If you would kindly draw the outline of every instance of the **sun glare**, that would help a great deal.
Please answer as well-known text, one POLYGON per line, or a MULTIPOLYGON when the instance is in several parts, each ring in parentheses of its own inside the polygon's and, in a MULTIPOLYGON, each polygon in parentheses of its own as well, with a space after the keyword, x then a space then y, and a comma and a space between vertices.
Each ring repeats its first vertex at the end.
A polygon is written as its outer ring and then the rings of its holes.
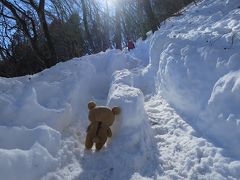
POLYGON ((117 8, 119 5, 119 3, 123 0, 97 0, 101 5, 104 10, 105 8, 106 12, 108 10, 110 13, 114 11, 116 7, 117 8))
POLYGON ((117 6, 117 2, 120 0, 105 0, 105 7, 107 5, 110 10, 113 9, 117 6))

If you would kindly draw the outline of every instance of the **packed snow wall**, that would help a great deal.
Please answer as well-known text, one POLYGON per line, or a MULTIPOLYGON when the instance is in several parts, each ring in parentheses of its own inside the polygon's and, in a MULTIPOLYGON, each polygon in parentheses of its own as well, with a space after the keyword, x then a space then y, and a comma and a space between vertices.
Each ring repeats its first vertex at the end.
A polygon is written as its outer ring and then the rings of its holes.
POLYGON ((154 34, 150 52, 150 62, 157 70, 157 87, 163 96, 180 111, 189 116, 189 121, 198 128, 200 127, 204 135, 206 135, 223 147, 227 148, 231 154, 240 157, 240 141, 234 139, 240 138, 240 108, 240 78, 239 74, 240 64, 240 56, 239 52, 240 46, 240 17, 239 10, 240 2, 236 0, 228 1, 217 0, 209 2, 207 1, 199 2, 197 6, 193 6, 186 11, 183 16, 170 19, 165 24, 161 26, 161 30, 154 34))

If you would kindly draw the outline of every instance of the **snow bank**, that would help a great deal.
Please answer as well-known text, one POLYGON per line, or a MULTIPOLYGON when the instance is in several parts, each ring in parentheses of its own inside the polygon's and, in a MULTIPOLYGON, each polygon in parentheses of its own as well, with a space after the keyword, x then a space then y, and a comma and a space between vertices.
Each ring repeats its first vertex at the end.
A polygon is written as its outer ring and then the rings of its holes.
POLYGON ((197 6, 193 6, 184 13, 186 15, 170 19, 162 26, 160 31, 156 32, 152 38, 152 42, 150 46, 150 62, 152 69, 156 69, 157 73, 157 86, 161 94, 180 111, 189 117, 195 118, 189 118, 192 124, 197 124, 194 120, 202 113, 209 114, 201 117, 200 125, 203 133, 207 129, 209 124, 215 127, 209 129, 212 138, 221 145, 228 148, 230 152, 240 157, 240 153, 235 150, 240 148, 240 145, 234 137, 240 137, 238 121, 240 115, 239 104, 239 99, 238 80, 239 72, 231 73, 231 71, 237 71, 240 67, 240 56, 239 52, 240 46, 240 21, 239 10, 240 2, 236 0, 228 1, 216 0, 218 1, 201 1, 197 6), (226 126, 230 133, 219 133, 225 132, 226 126), (228 145, 225 144, 227 139, 228 145))
MULTIPOLYGON (((202 113, 201 116, 202 121, 207 125, 206 133, 213 137, 217 136, 216 142, 217 140, 223 143, 225 147, 228 147, 233 153, 237 155, 239 154, 239 149, 236 147, 240 147, 240 142, 238 137, 240 137, 240 115, 239 111, 240 103, 240 70, 236 71, 233 71, 220 78, 216 83, 214 87, 205 112, 202 113)), ((198 124, 201 128, 202 123, 198 124)))
POLYGON ((130 56, 133 57, 134 57, 140 60, 140 65, 145 67, 146 66, 149 64, 149 48, 151 40, 151 38, 149 38, 143 41, 141 37, 140 39, 137 40, 135 44, 135 49, 131 50, 129 53, 130 56))
MULTIPOLYGON (((108 104, 112 105, 116 104, 121 107, 122 111, 121 112, 122 119, 123 121, 121 125, 122 128, 133 128, 137 127, 142 124, 142 122, 144 118, 144 113, 145 115, 143 104, 144 101, 142 92, 138 89, 133 87, 131 87, 125 84, 113 84, 110 90, 108 104)), ((123 132, 122 130, 121 133, 123 132)))
POLYGON ((59 131, 64 130, 72 121, 76 121, 80 116, 78 108, 85 107, 90 98, 103 99, 107 97, 111 82, 112 73, 116 70, 126 68, 130 69, 138 64, 138 60, 126 55, 123 55, 120 51, 114 50, 106 53, 101 53, 97 55, 86 56, 81 59, 77 58, 65 63, 60 63, 50 69, 34 75, 11 79, 1 78, 0 83, 1 87, 0 104, 2 108, 0 109, 1 119, 0 125, 13 126, 24 126, 32 129, 38 125, 45 124, 59 131))
POLYGON ((16 179, 23 179, 27 180, 40 179, 46 172, 51 171, 57 168, 57 160, 53 158, 52 157, 45 148, 40 145, 41 144, 35 143, 30 150, 25 150, 27 151, 16 149, 9 150, 1 149, 0 150, 0 169, 1 179, 15 180, 16 179))
POLYGON ((99 99, 104 99, 107 97, 108 93, 111 83, 112 78, 112 74, 116 71, 124 69, 131 69, 135 67, 140 63, 138 59, 123 53, 119 50, 108 50, 110 51, 100 53, 95 55, 87 56, 82 59, 93 66, 95 70, 90 74, 88 74, 92 76, 92 80, 87 84, 90 86, 90 94, 94 95, 94 98, 99 99))
MULTIPOLYGON (((137 78, 133 79, 133 74, 127 70, 123 70, 121 71, 116 71, 113 77, 113 82, 109 91, 107 102, 108 106, 117 106, 121 107, 121 113, 115 121, 112 128, 113 136, 108 145, 112 150, 112 152, 121 163, 117 167, 125 168, 127 173, 129 168, 134 169, 134 171, 140 172, 148 171, 152 169, 155 155, 153 145, 153 138, 147 116, 144 107, 144 98, 143 94, 141 90, 132 86, 135 82, 136 84, 137 78), (129 161, 131 158, 131 162, 129 161)), ((123 177, 127 177, 125 175, 117 178, 120 179, 123 177)))
POLYGON ((37 126, 39 127, 33 129, 29 129, 22 127, 8 127, 0 126, 0 143, 1 141, 0 148, 3 149, 14 149, 18 148, 19 149, 26 150, 30 149, 37 141, 41 146, 45 147, 52 156, 55 156, 57 152, 60 147, 61 134, 59 132, 52 129, 47 126, 37 126))

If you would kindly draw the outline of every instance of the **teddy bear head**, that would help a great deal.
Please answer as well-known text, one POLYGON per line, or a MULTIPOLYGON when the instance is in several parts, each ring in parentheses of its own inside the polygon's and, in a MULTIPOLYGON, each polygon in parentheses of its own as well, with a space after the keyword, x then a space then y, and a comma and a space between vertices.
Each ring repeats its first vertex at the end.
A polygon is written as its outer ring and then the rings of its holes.
POLYGON ((89 120, 92 122, 100 122, 107 126, 111 126, 113 124, 115 116, 116 115, 120 113, 120 108, 118 107, 113 107, 111 110, 109 107, 103 106, 96 106, 96 103, 92 101, 91 100, 88 104, 89 114, 89 120))

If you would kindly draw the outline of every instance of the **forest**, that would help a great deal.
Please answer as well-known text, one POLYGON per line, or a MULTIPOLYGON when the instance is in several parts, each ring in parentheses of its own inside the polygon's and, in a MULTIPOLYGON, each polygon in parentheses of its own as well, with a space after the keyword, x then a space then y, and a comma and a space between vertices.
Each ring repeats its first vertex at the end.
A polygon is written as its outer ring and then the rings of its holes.
POLYGON ((74 57, 79 57, 88 54, 93 54, 113 48, 120 49, 124 48, 128 40, 136 41, 139 38, 145 39, 149 31, 155 32, 166 19, 172 16, 181 16, 183 7, 192 2, 197 3, 193 0, 105 0, 101 1, 95 0, 0 0, 0 76, 7 77, 14 77, 37 73, 56 64, 56 63, 66 61, 74 57))

